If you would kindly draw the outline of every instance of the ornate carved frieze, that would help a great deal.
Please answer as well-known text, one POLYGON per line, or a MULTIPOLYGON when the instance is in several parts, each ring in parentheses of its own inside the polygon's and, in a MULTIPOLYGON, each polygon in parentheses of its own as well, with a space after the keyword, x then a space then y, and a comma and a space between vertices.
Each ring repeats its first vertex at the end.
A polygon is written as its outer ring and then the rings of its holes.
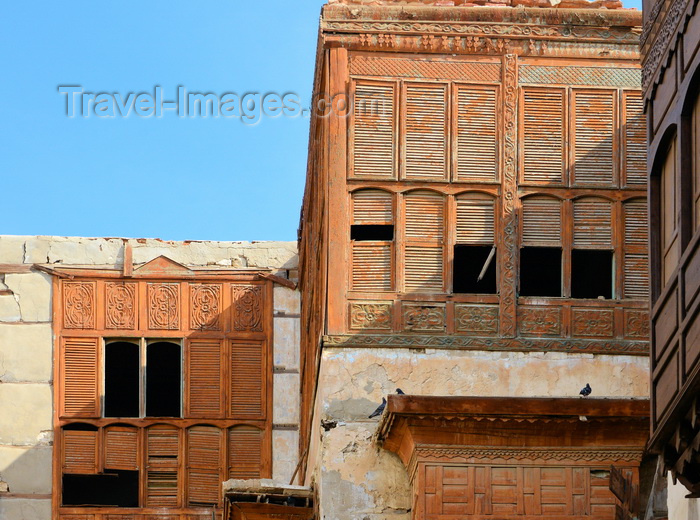
POLYGON ((245 332, 263 332, 263 287, 259 285, 232 285, 233 318, 232 322, 234 331, 245 332))
POLYGON ((461 332, 479 335, 497 335, 499 328, 499 309, 497 305, 485 305, 455 304, 455 328, 457 332, 461 332))
POLYGON ((562 309, 558 307, 544 307, 538 306, 529 307, 521 306, 518 311, 518 328, 520 333, 527 336, 562 336, 562 309))
POLYGON ((110 329, 134 329, 136 325, 136 284, 129 282, 105 282, 105 328, 110 329))
POLYGON ((340 335, 324 336, 324 347, 373 348, 393 347, 400 348, 425 348, 448 349, 481 350, 487 351, 576 352, 606 354, 649 355, 649 343, 644 341, 567 339, 543 338, 492 338, 463 335, 401 335, 379 334, 355 334, 351 335, 340 335))
POLYGON ((612 309, 594 309, 572 308, 572 332, 574 336, 589 337, 612 337, 614 334, 614 315, 612 309))
POLYGON ((404 303, 402 307, 402 322, 403 330, 407 331, 424 332, 444 332, 446 329, 446 310, 444 304, 406 304, 404 303))
POLYGON ((641 84, 641 70, 636 68, 606 67, 549 66, 531 65, 520 65, 519 70, 519 84, 548 84, 594 86, 607 86, 617 88, 639 89, 641 84))
POLYGON ((180 303, 180 285, 176 283, 148 283, 148 323, 149 329, 156 330, 175 330, 179 328, 180 303))
POLYGON ((380 57, 360 55, 351 55, 350 60, 350 75, 402 77, 455 80, 468 80, 490 82, 496 83, 500 81, 501 71, 501 63, 491 63, 460 61, 435 61, 415 60, 403 58, 380 57))
POLYGON ((637 462, 641 461, 644 449, 595 447, 591 448, 558 448, 496 447, 492 448, 481 446, 466 446, 418 445, 415 449, 416 457, 422 461, 440 461, 449 460, 455 462, 457 458, 465 461, 469 459, 478 459, 510 461, 555 461, 559 462, 596 461, 616 461, 637 462))
POLYGON ((192 284, 190 287, 190 328, 201 330, 221 330, 220 322, 221 306, 221 284, 192 284))
POLYGON ((349 304, 350 325, 350 329, 355 330, 391 330, 393 319, 393 302, 354 302, 349 304))
POLYGON ((64 328, 73 329, 95 328, 96 290, 94 282, 63 282, 63 302, 64 328))
POLYGON ((645 339, 649 338, 650 322, 649 314, 647 311, 635 310, 625 310, 624 315, 624 335, 628 338, 638 338, 645 339))

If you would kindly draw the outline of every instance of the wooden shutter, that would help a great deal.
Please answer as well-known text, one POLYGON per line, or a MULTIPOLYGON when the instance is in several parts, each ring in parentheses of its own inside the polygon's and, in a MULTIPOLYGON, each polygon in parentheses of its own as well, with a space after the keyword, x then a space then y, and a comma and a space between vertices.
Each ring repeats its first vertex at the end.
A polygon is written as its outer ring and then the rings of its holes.
POLYGON ((623 270, 624 282, 623 286, 625 298, 648 299, 649 290, 647 250, 648 236, 648 220, 646 199, 634 199, 623 203, 624 225, 624 257, 623 270))
POLYGON ((222 451, 223 433, 219 428, 208 426, 193 426, 187 430, 187 487, 188 505, 193 506, 216 506, 219 502, 219 492, 222 482, 221 468, 222 464, 222 451))
POLYGON ((558 247, 562 246, 562 224, 561 201, 552 197, 538 196, 533 196, 522 200, 522 245, 527 246, 558 247))
POLYGON ((392 289, 392 277, 393 269, 392 265, 393 251, 392 243, 380 243, 352 242, 352 289, 358 291, 388 291, 392 289))
POLYGON ((471 195, 461 195, 456 198, 456 242, 460 244, 494 244, 495 226, 495 202, 493 198, 487 196, 471 195))
POLYGON ((447 90, 445 85, 407 84, 405 88, 404 157, 405 178, 424 178, 436 180, 446 180, 447 120, 447 90))
POLYGON ((376 189, 363 189, 352 193, 353 209, 353 224, 393 224, 393 197, 391 193, 376 189))
POLYGON ((201 417, 218 418, 222 416, 223 408, 222 362, 221 341, 216 339, 188 340, 186 354, 186 389, 185 416, 190 417, 201 417))
POLYGON ((264 343, 260 342, 243 342, 233 341, 231 345, 230 369, 231 379, 230 384, 231 392, 230 415, 235 418, 247 418, 264 419, 266 414, 265 391, 266 377, 264 343))
POLYGON ((98 360, 98 338, 64 338, 62 342, 60 370, 62 385, 61 417, 99 417, 100 412, 99 408, 97 372, 98 360))
POLYGON ((660 183, 661 191, 660 195, 661 209, 660 221, 662 252, 663 257, 662 264, 663 274, 662 279, 664 286, 677 267, 680 259, 680 243, 677 222, 678 216, 676 191, 679 178, 676 166, 676 141, 675 136, 669 145, 662 167, 660 183))
POLYGON ((559 89, 523 89, 522 118, 523 122, 523 182, 528 183, 561 184, 564 170, 564 159, 565 111, 564 107, 565 97, 564 91, 559 89))
POLYGON ((356 82, 355 89, 353 111, 353 122, 351 130, 352 138, 351 171, 353 175, 358 176, 389 178, 395 178, 395 84, 384 83, 356 82))
POLYGON ((573 180, 576 185, 593 185, 610 186, 614 184, 614 109, 615 105, 613 92, 574 91, 574 134, 573 138, 574 148, 573 180))
POLYGON ((496 181, 498 177, 497 126, 496 93, 495 89, 477 89, 461 87, 457 91, 458 114, 457 123, 456 149, 457 163, 456 180, 463 181, 496 181))
POLYGON ((104 468, 109 469, 134 470, 139 470, 138 429, 133 427, 112 426, 105 428, 104 439, 104 468))
POLYGON ((98 431, 68 430, 61 430, 62 442, 62 472, 68 474, 96 474, 98 470, 98 431))
POLYGON ((229 478, 236 479, 257 479, 262 477, 262 460, 264 433, 261 429, 251 426, 244 425, 234 427, 229 429, 228 444, 228 466, 229 478))
POLYGON ((700 226, 700 95, 697 95, 693 108, 691 125, 692 135, 691 145, 692 149, 692 165, 693 213, 694 231, 700 226))
POLYGON ((574 221, 574 248, 601 249, 612 249, 612 203, 606 200, 588 197, 576 200, 573 202, 574 221))
POLYGON ((163 425, 156 425, 147 429, 147 462, 146 505, 150 507, 177 507, 179 482, 178 476, 179 438, 179 430, 174 427, 163 425))
POLYGON ((647 183, 647 173, 646 120, 643 111, 643 100, 641 94, 637 92, 624 92, 625 121, 624 132, 624 160, 625 182, 626 186, 637 186, 644 187, 647 183))
POLYGON ((444 283, 444 256, 443 247, 445 222, 445 200, 441 194, 425 190, 419 190, 407 193, 404 198, 405 210, 404 287, 407 292, 434 291, 442 292, 444 283))

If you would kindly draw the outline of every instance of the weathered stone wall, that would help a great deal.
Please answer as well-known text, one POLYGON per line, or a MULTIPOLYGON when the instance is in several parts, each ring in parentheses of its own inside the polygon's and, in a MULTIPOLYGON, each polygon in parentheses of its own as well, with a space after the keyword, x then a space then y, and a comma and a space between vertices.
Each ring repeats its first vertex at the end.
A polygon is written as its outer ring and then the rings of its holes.
POLYGON ((383 349, 326 348, 323 353, 315 427, 323 421, 329 429, 318 428, 313 434, 318 446, 312 453, 313 478, 320 490, 321 517, 327 520, 378 520, 383 519, 409 520, 411 503, 410 484, 405 469, 396 455, 379 448, 372 441, 379 419, 368 419, 383 397, 400 387, 406 394, 449 396, 575 397, 585 384, 589 382, 593 390, 592 397, 648 397, 648 361, 646 357, 553 353, 488 352, 421 349, 383 349))
MULTIPOLYGON (((0 411, 0 520, 47 520, 51 518, 53 385, 53 353, 51 276, 37 271, 15 274, 4 274, 0 270, 0 411)), ((134 265, 142 264, 162 255, 188 266, 218 266, 272 268, 274 274, 296 280, 298 259, 295 242, 170 242, 152 239, 119 239, 54 237, 0 236, 0 264, 51 264, 122 267, 126 242, 132 246, 134 265)), ((284 287, 274 286, 274 351, 273 478, 288 482, 297 463, 299 407, 299 293, 284 287)))
POLYGON ((700 499, 689 499, 685 498, 689 491, 680 482, 674 485, 670 472, 668 478, 668 499, 667 503, 668 509, 668 520, 696 520, 700 519, 700 499))

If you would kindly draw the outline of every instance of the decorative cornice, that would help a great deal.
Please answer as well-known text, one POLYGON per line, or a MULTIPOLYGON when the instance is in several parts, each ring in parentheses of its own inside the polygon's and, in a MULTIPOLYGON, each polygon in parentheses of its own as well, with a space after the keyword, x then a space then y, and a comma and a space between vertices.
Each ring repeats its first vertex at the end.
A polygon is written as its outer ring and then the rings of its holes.
POLYGON ((535 447, 501 447, 463 446, 425 445, 416 445, 415 452, 419 460, 433 459, 502 459, 506 462, 511 460, 518 461, 526 460, 531 461, 549 460, 562 461, 605 461, 610 460, 636 462, 642 461, 643 448, 617 447, 567 448, 535 447))
POLYGON ((555 338, 548 339, 540 338, 490 338, 455 335, 425 335, 357 334, 355 335, 338 335, 324 336, 323 341, 324 347, 371 348, 422 348, 493 351, 565 352, 570 353, 585 353, 619 355, 649 355, 649 343, 645 341, 561 339, 555 338))

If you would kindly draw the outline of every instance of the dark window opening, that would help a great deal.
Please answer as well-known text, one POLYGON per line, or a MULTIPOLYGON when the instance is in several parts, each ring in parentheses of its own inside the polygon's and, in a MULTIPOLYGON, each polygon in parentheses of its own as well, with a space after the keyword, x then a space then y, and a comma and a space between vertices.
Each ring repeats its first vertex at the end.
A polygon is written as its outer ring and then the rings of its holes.
POLYGON ((497 294, 496 273, 496 264, 495 251, 492 257, 493 246, 455 245, 453 267, 453 293, 485 294, 497 294), (483 270, 483 277, 478 280, 483 270))
POLYGON ((537 247, 526 247, 521 249, 520 270, 520 296, 562 297, 562 252, 561 248, 537 247))
POLYGON ((64 474, 62 480, 62 506, 102 506, 125 507, 138 507, 139 485, 139 471, 111 470, 107 473, 95 475, 64 474))
POLYGON ((181 349, 179 345, 167 342, 156 342, 147 346, 146 379, 146 417, 181 417, 181 349))
POLYGON ((613 271, 613 252, 604 250, 581 250, 573 249, 572 254, 572 298, 597 299, 601 297, 607 299, 612 299, 613 271))
POLYGON ((104 395, 105 417, 139 417, 139 368, 140 364, 139 355, 139 344, 125 342, 116 342, 105 345, 105 386, 104 395))
POLYGON ((356 241, 392 241, 394 237, 394 225, 351 225, 351 240, 356 241))
POLYGON ((62 426, 62 430, 67 431, 98 431, 97 427, 93 425, 85 423, 73 423, 62 426))

